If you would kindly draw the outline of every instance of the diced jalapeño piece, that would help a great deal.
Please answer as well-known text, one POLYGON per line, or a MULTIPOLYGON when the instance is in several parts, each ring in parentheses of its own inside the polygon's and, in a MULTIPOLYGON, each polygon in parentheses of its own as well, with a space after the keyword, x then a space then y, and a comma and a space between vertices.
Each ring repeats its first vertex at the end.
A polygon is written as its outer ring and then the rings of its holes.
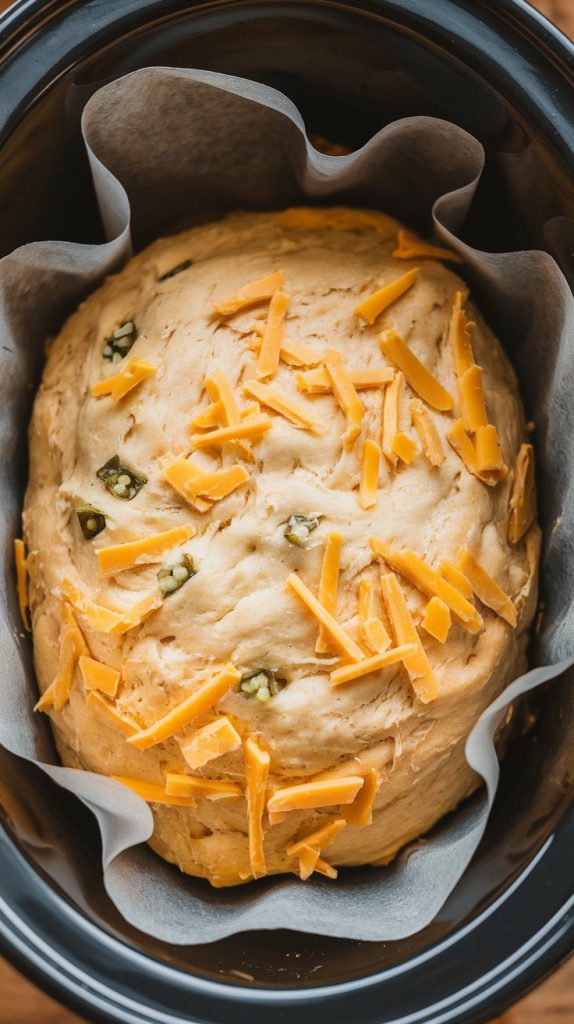
POLYGON ((116 497, 122 500, 132 500, 147 482, 147 478, 138 475, 120 463, 119 456, 115 455, 103 466, 97 472, 97 476, 103 481, 110 492, 116 497))

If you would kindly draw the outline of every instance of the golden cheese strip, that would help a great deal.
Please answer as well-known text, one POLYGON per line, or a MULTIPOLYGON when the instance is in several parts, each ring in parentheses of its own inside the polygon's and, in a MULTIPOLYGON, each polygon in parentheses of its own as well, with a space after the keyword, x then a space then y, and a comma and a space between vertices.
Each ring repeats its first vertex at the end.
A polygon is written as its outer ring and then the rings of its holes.
POLYGON ((454 404, 452 397, 434 376, 420 361, 406 344, 394 328, 389 328, 380 335, 380 340, 382 351, 393 365, 405 374, 406 379, 413 390, 432 407, 439 411, 452 411, 454 404))
POLYGON ((74 672, 80 656, 88 653, 87 646, 69 605, 64 604, 62 608, 62 619, 59 640, 59 663, 58 672, 55 679, 45 691, 35 706, 34 710, 44 711, 49 707, 53 707, 55 711, 60 711, 68 701, 73 680, 74 672))
POLYGON ((106 575, 118 573, 142 565, 162 561, 165 553, 185 542, 195 535, 196 529, 191 523, 186 525, 148 536, 142 539, 98 549, 96 555, 100 571, 106 575))
POLYGON ((270 763, 270 756, 253 736, 248 736, 244 744, 247 810, 248 822, 248 837, 250 861, 252 874, 254 879, 263 877, 266 873, 266 866, 264 848, 263 814, 265 810, 266 794, 266 789, 270 763))
POLYGON ((87 690, 98 690, 107 696, 112 698, 116 697, 121 676, 120 672, 86 655, 82 655, 79 659, 79 667, 83 682, 87 690))
POLYGON ((496 426, 491 424, 478 427, 475 438, 475 447, 478 470, 482 473, 492 471, 496 472, 505 470, 505 466, 504 459, 498 438, 496 426))
POLYGON ((468 320, 464 307, 467 295, 465 292, 459 290, 454 295, 447 335, 449 345, 452 350, 456 374, 459 379, 474 363, 474 358, 471 335, 472 322, 468 320))
POLYGON ((469 472, 475 476, 488 486, 494 487, 506 476, 507 472, 506 468, 495 472, 479 470, 475 446, 470 436, 466 431, 461 420, 456 420, 446 435, 448 442, 462 460, 469 472))
POLYGON ((270 798, 267 804, 268 811, 274 813, 278 811, 310 810, 326 806, 351 803, 364 783, 364 778, 354 775, 336 779, 320 781, 312 781, 289 786, 276 790, 270 798))
POLYGON ((417 645, 409 642, 369 657, 358 663, 343 666, 332 671, 330 677, 331 683, 336 686, 352 681, 401 661, 405 662, 417 654, 417 645))
POLYGON ((397 462, 397 456, 393 449, 393 442, 400 429, 400 409, 404 388, 405 376, 400 370, 394 376, 393 380, 385 391, 383 409, 382 442, 382 450, 390 465, 395 466, 397 462))
POLYGON ((122 372, 101 381, 91 387, 92 396, 100 397, 109 395, 117 403, 145 379, 156 372, 156 368, 148 364, 134 360, 132 360, 122 372))
POLYGON ((310 406, 306 406, 290 397, 279 390, 255 380, 249 380, 244 383, 243 388, 244 392, 250 395, 263 404, 286 418, 297 427, 307 429, 320 434, 326 428, 310 414, 310 406))
POLYGON ((152 593, 134 604, 131 608, 122 610, 112 610, 97 604, 83 594, 73 585, 69 579, 63 579, 62 584, 62 590, 72 605, 80 614, 86 618, 95 631, 108 634, 121 635, 140 624, 162 604, 161 595, 157 593, 152 593))
POLYGON ((476 595, 482 603, 494 611, 511 626, 515 628, 517 624, 518 615, 516 607, 509 596, 504 592, 487 572, 475 559, 471 552, 463 548, 459 553, 457 561, 460 569, 469 580, 476 595))
POLYGON ((435 467, 441 465, 445 459, 445 453, 435 424, 429 412, 417 398, 409 403, 411 419, 420 439, 425 456, 430 464, 435 467))
POLYGON ((167 795, 162 786, 144 781, 139 779, 118 775, 111 775, 110 778, 119 783, 125 786, 148 803, 154 803, 179 806, 184 807, 195 807, 195 800, 181 797, 167 795))
POLYGON ((319 851, 302 843, 298 856, 299 868, 299 876, 302 881, 306 881, 313 873, 319 860, 319 851))
POLYGON ((335 350, 327 350, 325 357, 325 368, 331 382, 332 390, 336 400, 347 419, 347 428, 342 438, 344 449, 350 449, 360 434, 365 408, 357 393, 339 352, 335 350))
MULTIPOLYGON (((348 369, 348 373, 355 390, 363 390, 385 386, 393 380, 394 372, 391 368, 381 367, 352 370, 348 369)), ((323 366, 297 374, 297 387, 303 392, 321 394, 332 392, 332 383, 327 371, 323 366)))
POLYGON ((381 458, 381 448, 373 439, 366 439, 363 443, 361 451, 361 473, 359 491, 359 506, 366 510, 376 506, 381 458))
POLYGON ((338 878, 338 870, 335 868, 320 857, 318 857, 314 866, 314 871, 334 880, 338 878))
POLYGON ((360 661, 365 656, 359 647, 320 603, 295 573, 291 573, 287 579, 287 585, 305 605, 323 627, 337 649, 353 661, 360 661))
POLYGON ((524 443, 520 447, 515 463, 513 485, 509 505, 508 540, 514 544, 518 543, 527 531, 535 518, 535 473, 534 450, 532 445, 524 443))
POLYGON ((397 246, 391 254, 394 258, 410 260, 411 259, 427 258, 442 261, 462 263, 463 259, 457 254, 445 248, 434 246, 423 241, 404 229, 399 229, 397 237, 397 246))
POLYGON ((249 474, 242 465, 237 464, 227 468, 210 473, 206 473, 189 460, 187 460, 187 465, 191 470, 184 485, 185 492, 193 496, 194 500, 200 495, 212 501, 220 500, 231 493, 244 483, 248 482, 250 478, 249 474))
POLYGON ((416 282, 419 272, 418 268, 413 268, 400 277, 377 290, 358 304, 355 308, 356 315, 370 325, 374 324, 379 315, 393 303, 405 294, 416 282))
POLYGON ((223 402, 218 400, 213 402, 204 409, 191 420, 191 425, 201 429, 207 429, 224 425, 225 421, 225 408, 223 402))
POLYGON ((373 609, 373 587, 370 580, 361 580, 359 584, 359 629, 361 638, 368 649, 375 654, 381 654, 390 647, 391 640, 384 624, 376 615, 373 609))
POLYGON ((456 620, 470 632, 479 632, 483 625, 482 619, 472 604, 437 572, 407 547, 398 552, 379 538, 371 537, 370 542, 373 552, 385 560, 387 564, 399 572, 412 584, 430 597, 436 596, 442 599, 450 609, 456 620))
POLYGON ((162 601, 160 593, 152 593, 134 604, 131 608, 125 610, 119 613, 120 618, 118 623, 111 628, 110 633, 117 635, 122 635, 143 622, 156 610, 161 607, 162 601))
MULTIPOLYGON (((318 600, 320 604, 331 616, 335 618, 340 565, 340 556, 342 537, 340 533, 332 531, 327 536, 323 558, 318 593, 318 600)), ((328 653, 331 649, 327 632, 324 626, 320 624, 318 637, 315 647, 316 653, 328 653)))
POLYGON ((342 207, 317 208, 312 207, 292 207, 277 215, 280 227, 291 230, 313 231, 331 229, 344 231, 348 230, 353 231, 369 228, 380 231, 389 236, 395 233, 397 226, 396 220, 378 211, 361 210, 342 207))
POLYGON ((253 282, 247 284, 240 288, 236 293, 224 300, 213 305, 214 315, 227 318, 240 310, 261 302, 270 300, 275 292, 283 287, 284 279, 283 271, 279 270, 253 282))
POLYGON ((401 646, 411 645, 415 646, 415 652, 404 660, 404 664, 416 695, 421 702, 427 703, 435 699, 438 693, 437 682, 425 652, 397 577, 391 572, 382 576, 381 586, 396 644, 401 646))
POLYGON ((219 446, 223 444, 245 439, 258 440, 272 427, 272 420, 266 415, 255 415, 248 417, 239 424, 219 428, 200 434, 192 434, 190 438, 191 449, 195 450, 212 446, 219 446))
POLYGON ((107 700, 96 690, 91 690, 86 695, 86 705, 90 711, 99 715, 106 724, 127 737, 133 735, 139 731, 139 727, 137 723, 128 716, 121 712, 111 703, 107 700))
POLYGON ((268 315, 257 363, 257 378, 263 378, 272 377, 277 371, 283 339, 284 323, 290 298, 284 291, 276 291, 272 298, 269 307, 268 315))
POLYGON ((188 489, 188 485, 202 476, 202 472, 189 459, 178 459, 165 468, 163 475, 164 480, 189 504, 198 512, 207 512, 212 506, 212 502, 191 493, 188 489))
POLYGON ((179 773, 167 772, 166 777, 165 793, 169 796, 185 797, 189 798, 206 799, 213 801, 225 801, 239 798, 242 794, 242 788, 236 783, 225 780, 216 780, 179 773))
MULTIPOLYGON (((314 366, 321 362, 324 354, 302 343, 290 340, 283 339, 279 351, 279 359, 286 364, 297 368, 314 366)), ((260 336, 254 338, 248 343, 248 347, 254 351, 259 352, 261 348, 264 329, 262 329, 260 336)), ((253 331, 259 334, 257 326, 254 326, 253 331)))
POLYGON ((97 604, 79 591, 69 579, 64 578, 61 585, 61 589, 74 608, 87 619, 93 629, 99 632, 110 633, 118 626, 121 621, 122 617, 120 612, 109 609, 97 604))
POLYGON ((21 539, 14 539, 14 553, 16 573, 18 602, 21 619, 25 629, 30 633, 31 629, 29 614, 29 607, 28 584, 27 562, 24 541, 21 539))
POLYGON ((488 419, 486 411, 483 387, 483 373, 481 367, 473 363, 458 379, 458 385, 461 416, 465 429, 471 433, 476 433, 479 429, 487 425, 488 419))
POLYGON ((186 739, 181 739, 179 743, 183 756, 189 767, 193 769, 201 768, 209 762, 239 748, 241 744, 241 737, 229 719, 225 716, 219 716, 213 721, 208 723, 186 739))
POLYGON ((395 436, 392 443, 392 452, 406 465, 410 465, 417 453, 417 447, 413 439, 403 432, 398 432, 395 436))
POLYGON ((301 851, 303 846, 307 846, 320 852, 331 844, 342 830, 346 827, 347 821, 343 818, 338 818, 328 823, 317 830, 292 844, 285 849, 288 856, 297 857, 301 851))
POLYGON ((427 633, 442 643, 446 641, 451 624, 451 616, 450 609, 442 599, 435 596, 431 598, 426 606, 421 624, 427 633))
POLYGON ((153 724, 128 740, 131 744, 141 750, 145 750, 168 739, 185 728, 199 715, 209 710, 228 692, 231 687, 240 681, 241 675, 232 664, 228 663, 224 668, 202 684, 189 696, 177 706, 153 724))
MULTIPOLYGON (((217 405, 221 402, 223 409, 222 426, 231 426, 238 425, 243 418, 236 401, 231 383, 221 371, 216 371, 205 379, 205 388, 213 404, 217 405)), ((249 441, 240 440, 237 444, 247 458, 252 460, 252 449, 249 441)))
POLYGON ((364 827, 372 824, 372 812, 379 786, 378 776, 375 769, 370 769, 365 773, 364 780, 364 784, 354 801, 352 803, 341 809, 341 811, 347 823, 359 827, 364 827))
POLYGON ((456 566, 447 560, 440 562, 439 569, 440 575, 450 583, 454 587, 460 591, 469 601, 473 596, 473 590, 469 580, 456 566))

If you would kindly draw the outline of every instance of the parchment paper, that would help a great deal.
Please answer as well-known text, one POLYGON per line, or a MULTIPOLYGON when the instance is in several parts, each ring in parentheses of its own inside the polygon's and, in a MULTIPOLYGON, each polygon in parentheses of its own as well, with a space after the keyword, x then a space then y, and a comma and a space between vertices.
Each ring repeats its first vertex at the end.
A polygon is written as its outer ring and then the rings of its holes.
MULTIPOLYGON (((25 246, 0 262, 0 517, 2 570, 5 585, 0 607, 0 743, 37 764, 57 782, 81 798, 97 817, 102 834, 104 885, 123 916, 136 927, 170 943, 206 943, 242 930, 283 928, 367 940, 396 940, 420 930, 432 920, 468 865, 484 830, 499 778, 492 736, 510 701, 562 672, 574 659, 572 580, 574 576, 574 401, 574 299, 555 261, 545 253, 486 254, 469 248, 457 239, 483 168, 481 144, 455 125, 422 116, 389 124, 359 151, 344 157, 321 156, 307 141, 301 115, 282 94, 251 82, 201 71, 154 68, 139 71, 100 89, 84 110, 83 129, 108 242, 98 246, 45 241, 25 246), (537 428, 537 451, 545 537, 543 573, 546 616, 536 655, 539 666, 514 682, 484 714, 467 742, 467 760, 484 779, 486 787, 422 843, 415 843, 388 868, 344 872, 336 884, 315 878, 304 884, 292 879, 270 879, 237 889, 214 891, 207 883, 178 874, 142 845, 152 831, 152 816, 146 804, 119 784, 96 775, 55 765, 44 726, 31 711, 36 697, 29 645, 18 622, 11 550, 13 537, 18 535, 25 454, 24 434, 32 387, 39 377, 44 339, 80 299, 130 254, 130 223, 137 239, 151 240, 195 214, 236 208, 261 209, 319 200, 374 206, 417 223, 434 223, 438 239, 463 255, 472 281, 478 283, 508 330, 503 338, 520 375, 537 428)), ((572 225, 561 223, 552 228, 562 240, 572 234, 572 225)))

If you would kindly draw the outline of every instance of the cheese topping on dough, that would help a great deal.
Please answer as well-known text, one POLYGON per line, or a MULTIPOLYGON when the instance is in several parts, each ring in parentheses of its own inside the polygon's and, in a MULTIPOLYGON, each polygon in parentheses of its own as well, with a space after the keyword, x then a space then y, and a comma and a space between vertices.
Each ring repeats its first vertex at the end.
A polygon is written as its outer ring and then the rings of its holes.
POLYGON ((373 816, 373 808, 379 787, 379 780, 375 769, 370 769, 365 773, 364 780, 364 784, 354 801, 350 804, 341 808, 341 812, 348 824, 358 827, 364 827, 372 824, 373 816))
POLYGON ((397 245, 392 254, 393 258, 406 260, 415 259, 431 259, 435 260, 462 263, 463 259, 457 254, 447 249, 431 245, 419 239, 404 229, 399 229, 397 236, 397 245))
POLYGON ((366 439, 363 443, 361 453, 361 477, 359 495, 359 504, 364 510, 374 507, 377 501, 379 475, 381 460, 381 450, 377 442, 371 439, 366 439))
MULTIPOLYGON (((355 390, 364 390, 387 386, 394 378, 394 370, 384 367, 379 368, 368 368, 363 370, 355 369, 348 369, 347 373, 355 390)), ((320 394, 329 393, 332 389, 332 382, 326 368, 321 367, 297 374, 297 387, 303 392, 320 394)))
POLYGON ((271 299, 276 291, 283 287, 284 279, 283 271, 279 270, 271 273, 267 276, 243 286, 233 295, 221 302, 213 305, 214 315, 221 317, 228 317, 245 308, 271 299))
POLYGON ((267 802, 268 811, 290 811, 312 809, 340 804, 352 803, 360 789, 364 784, 364 778, 357 776, 350 776, 332 780, 313 781, 285 787, 274 792, 267 802))
POLYGON ((415 693, 421 702, 427 703, 435 699, 438 695, 437 683, 397 578, 392 572, 381 577, 381 585, 384 599, 394 635, 395 642, 399 647, 414 646, 415 651, 403 660, 415 693))
POLYGON ((30 632, 29 606, 28 585, 27 563, 24 542, 20 539, 14 539, 14 548, 18 600, 20 615, 25 629, 30 632))
POLYGON ((535 483, 534 450, 532 445, 524 443, 520 446, 515 465, 513 486, 509 506, 508 539, 513 544, 517 544, 531 526, 535 516, 535 483))
POLYGON ((430 414, 418 400, 414 400, 409 403, 412 422, 419 436, 425 456, 431 465, 436 467, 442 465, 445 460, 445 453, 435 424, 430 414))
POLYGON ((403 372, 407 381, 413 390, 432 407, 440 411, 451 411, 454 405, 452 397, 440 383, 420 361, 408 347, 394 328, 389 328, 382 333, 380 337, 382 351, 398 370, 403 372))
POLYGON ((516 607, 510 598, 498 585, 482 566, 478 564, 470 551, 464 549, 459 553, 458 562, 459 568, 469 580, 476 595, 482 603, 493 610, 515 629, 518 616, 516 607))
MULTIPOLYGON (((323 559, 318 594, 318 601, 327 612, 335 619, 336 614, 337 594, 338 588, 342 534, 332 531, 327 537, 323 559)), ((317 653, 327 653, 331 648, 328 635, 324 625, 320 623, 318 637, 315 648, 317 653)))
POLYGON ((325 368, 330 379, 333 393, 340 407, 347 419, 347 428, 343 436, 343 446, 347 449, 352 447, 360 432, 365 409, 363 403, 359 398, 340 354, 334 350, 329 349, 325 356, 325 368))
POLYGON ((358 304, 355 308, 356 315, 368 324, 373 325, 380 314, 405 294, 416 282, 419 272, 418 268, 414 268, 388 284, 377 290, 358 304))
POLYGON ((286 418, 296 426, 319 433, 325 431, 325 426, 311 415, 310 410, 302 404, 270 386, 254 380, 248 380, 243 386, 243 390, 263 404, 286 418))
POLYGON ((237 749, 241 746, 241 737, 229 719, 222 715, 200 728, 190 736, 179 740, 179 744, 184 758, 188 766, 193 769, 199 769, 209 762, 237 749))
POLYGON ((249 736, 245 741, 244 747, 245 757, 246 796, 247 800, 249 853, 252 875, 255 879, 263 877, 266 873, 266 866, 264 848, 263 816, 265 808, 267 779, 269 771, 270 759, 269 753, 262 748, 255 737, 249 736))
POLYGON ((138 540, 99 549, 96 554, 100 571, 106 575, 118 573, 142 565, 162 561, 164 556, 169 550, 182 544, 195 535, 196 530, 192 523, 149 536, 138 540))
POLYGON ((79 666, 83 682, 87 690, 97 690, 109 697, 114 698, 116 697, 121 676, 120 672, 86 655, 82 655, 79 659, 79 666))
POLYGON ((360 661, 365 656, 358 646, 339 625, 333 617, 319 602, 295 573, 291 573, 287 580, 287 585, 300 599, 323 627, 335 646, 345 655, 353 661, 360 661))
POLYGON ((127 365, 126 369, 116 375, 107 378, 97 383, 91 387, 92 396, 99 397, 108 395, 117 403, 144 380, 156 372, 156 368, 148 364, 134 360, 127 365))
POLYGON ((257 363, 257 378, 265 378, 274 376, 279 364, 280 353, 283 342, 284 322, 290 298, 284 291, 277 291, 273 296, 270 303, 267 320, 257 363))

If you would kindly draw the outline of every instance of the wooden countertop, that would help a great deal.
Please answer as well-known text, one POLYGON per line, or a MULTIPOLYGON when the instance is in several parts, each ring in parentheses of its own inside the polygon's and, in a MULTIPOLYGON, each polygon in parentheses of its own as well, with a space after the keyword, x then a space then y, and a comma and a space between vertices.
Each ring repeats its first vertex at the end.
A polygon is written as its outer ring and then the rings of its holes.
MULTIPOLYGON (((24 979, 8 963, 0 961, 0 1024, 82 1024, 81 1019, 63 1008, 24 979)), ((571 1024, 574 1020, 574 959, 503 1017, 499 1024, 571 1024)), ((534 5, 570 35, 574 37, 574 0, 535 0, 534 5)), ((0 12, 10 6, 10 0, 0 0, 0 12)))

